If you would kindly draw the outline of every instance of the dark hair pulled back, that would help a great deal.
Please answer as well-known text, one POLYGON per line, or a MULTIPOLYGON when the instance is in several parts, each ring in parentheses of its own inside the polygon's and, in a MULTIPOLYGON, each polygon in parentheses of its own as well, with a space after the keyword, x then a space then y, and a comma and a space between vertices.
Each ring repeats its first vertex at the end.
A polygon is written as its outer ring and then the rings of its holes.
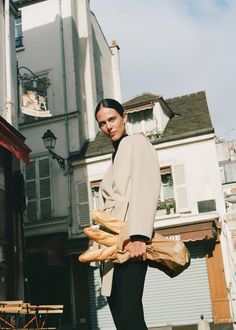
POLYGON ((97 114, 101 108, 105 107, 107 108, 111 108, 117 111, 122 118, 124 114, 124 110, 122 105, 117 101, 113 99, 107 98, 102 100, 98 103, 98 104, 95 111, 95 117, 97 120, 97 114))

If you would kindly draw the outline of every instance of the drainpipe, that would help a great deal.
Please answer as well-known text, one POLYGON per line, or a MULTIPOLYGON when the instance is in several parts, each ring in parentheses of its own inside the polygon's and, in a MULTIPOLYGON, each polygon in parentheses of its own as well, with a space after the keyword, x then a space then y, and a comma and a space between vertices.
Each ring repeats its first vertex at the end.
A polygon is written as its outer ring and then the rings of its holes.
MULTIPOLYGON (((72 177, 72 170, 70 166, 69 153, 70 155, 69 134, 68 112, 68 108, 67 99, 68 101, 67 94, 66 72, 65 65, 65 58, 64 37, 63 21, 62 14, 62 0, 58 1, 59 14, 60 36, 61 54, 62 74, 63 92, 63 96, 64 118, 65 131, 66 141, 66 152, 68 160, 67 166, 68 165, 69 165, 66 170, 67 170, 68 192, 68 209, 67 222, 69 229, 72 225, 72 206, 71 208, 72 193, 71 189, 72 183, 71 185, 72 177)), ((69 231, 69 236, 70 234, 70 229, 69 231)))
POLYGON ((5 118, 11 125, 12 123, 12 109, 13 104, 12 97, 12 82, 11 61, 11 46, 10 25, 10 2, 9 0, 5 0, 5 6, 4 10, 5 18, 5 60, 6 67, 5 69, 6 87, 6 99, 5 118))
POLYGON ((112 56, 112 68, 113 82, 114 98, 120 102, 122 102, 121 90, 121 86, 120 67, 119 46, 116 40, 113 40, 112 42, 112 46, 110 46, 110 48, 112 56))

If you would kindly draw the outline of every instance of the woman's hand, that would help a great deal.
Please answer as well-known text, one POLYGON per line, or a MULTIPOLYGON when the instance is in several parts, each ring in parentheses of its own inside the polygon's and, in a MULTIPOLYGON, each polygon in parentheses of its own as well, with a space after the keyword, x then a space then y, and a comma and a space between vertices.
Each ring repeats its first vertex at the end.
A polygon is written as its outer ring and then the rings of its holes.
POLYGON ((124 251, 129 252, 131 258, 139 258, 145 261, 147 259, 146 254, 146 243, 141 241, 135 241, 131 242, 129 241, 124 247, 124 251))

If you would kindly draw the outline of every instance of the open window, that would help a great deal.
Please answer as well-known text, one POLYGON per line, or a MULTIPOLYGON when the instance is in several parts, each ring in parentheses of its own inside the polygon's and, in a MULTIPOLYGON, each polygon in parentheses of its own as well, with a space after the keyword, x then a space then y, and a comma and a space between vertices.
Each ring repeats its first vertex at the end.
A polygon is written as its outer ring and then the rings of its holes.
POLYGON ((176 208, 174 195, 173 182, 173 178, 171 168, 170 166, 165 166, 167 167, 163 167, 160 169, 161 177, 161 183, 160 198, 157 207, 157 215, 174 213, 176 212, 176 208))

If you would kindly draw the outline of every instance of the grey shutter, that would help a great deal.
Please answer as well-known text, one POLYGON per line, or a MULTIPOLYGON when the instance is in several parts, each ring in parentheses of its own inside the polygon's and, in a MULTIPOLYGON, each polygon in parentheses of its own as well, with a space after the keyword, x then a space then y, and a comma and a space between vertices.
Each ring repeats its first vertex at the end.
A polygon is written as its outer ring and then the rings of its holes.
POLYGON ((82 228, 87 226, 90 225, 90 211, 89 206, 88 187, 87 182, 79 182, 77 183, 78 201, 78 222, 79 228, 82 228))
POLYGON ((27 206, 27 221, 29 222, 36 221, 38 218, 37 205, 37 196, 36 177, 36 163, 34 159, 32 162, 31 160, 29 164, 25 169, 26 186, 27 206))
POLYGON ((90 266, 88 276, 89 274, 89 290, 90 308, 90 312, 91 330, 103 329, 104 330, 114 330, 115 328, 108 304, 104 296, 101 295, 101 280, 99 270, 98 268, 91 267, 90 266))
POLYGON ((51 217, 51 188, 50 171, 49 162, 49 158, 43 158, 38 160, 39 172, 39 190, 40 210, 40 219, 43 220, 49 220, 51 217))
POLYGON ((169 278, 168 276, 154 268, 149 268, 147 273, 143 298, 145 317, 148 327, 161 326, 170 324, 174 325, 195 324, 198 322, 201 314, 203 314, 205 319, 212 323, 212 312, 210 295, 207 269, 203 245, 190 245, 191 263, 190 267, 181 274, 175 278, 169 278))
POLYGON ((173 174, 173 179, 175 196, 176 204, 176 209, 177 213, 179 213, 189 211, 189 207, 188 200, 186 183, 184 166, 185 165, 182 164, 178 165, 172 166, 173 174))
MULTIPOLYGON (((191 266, 181 274, 175 278, 170 278, 159 270, 149 267, 147 272, 143 297, 143 302, 145 318, 148 328, 170 325, 175 326, 179 325, 196 324, 203 313, 205 319, 212 323, 212 312, 207 269, 203 245, 191 245, 189 248, 191 255, 191 266)), ((103 329, 101 330, 111 330, 115 329, 109 308, 103 296, 101 296, 101 282, 99 274, 99 269, 90 268, 89 273, 89 290, 90 304, 91 330, 103 329)))

